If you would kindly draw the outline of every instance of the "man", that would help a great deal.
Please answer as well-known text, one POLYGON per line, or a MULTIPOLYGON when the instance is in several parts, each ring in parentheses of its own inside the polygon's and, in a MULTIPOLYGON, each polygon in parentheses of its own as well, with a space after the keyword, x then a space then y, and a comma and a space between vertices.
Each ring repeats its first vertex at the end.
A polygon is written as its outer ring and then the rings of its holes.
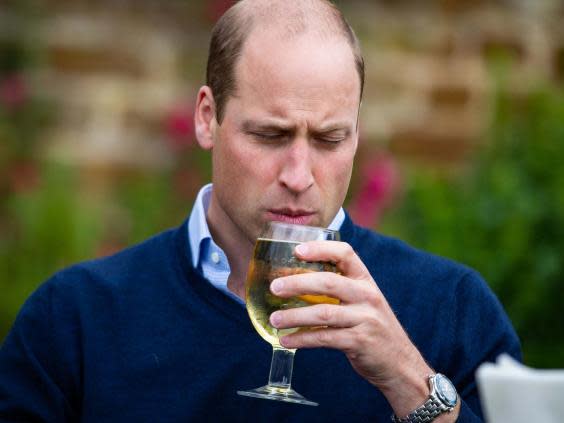
POLYGON ((498 302, 475 271, 355 226, 341 208, 348 186, 358 142, 358 116, 363 84, 363 63, 356 38, 336 8, 324 0, 243 0, 227 12, 214 28, 208 65, 208 84, 199 90, 196 111, 196 135, 201 146, 212 151, 213 185, 201 190, 189 220, 181 226, 109 258, 76 265, 55 275, 35 292, 23 308, 0 353, 0 416, 8 421, 250 421, 389 421, 391 415, 396 421, 477 422, 482 420, 474 376, 477 366, 505 351, 519 359, 519 341, 498 302), (280 342, 286 347, 302 349, 296 357, 295 389, 320 404, 318 408, 237 396, 235 391, 263 385, 268 371, 270 349, 253 330, 244 308, 244 281, 254 242, 263 224, 274 220, 340 229, 343 242, 310 242, 295 252, 303 260, 336 262, 341 274, 312 273, 274 280, 270 289, 277 295, 321 294, 339 298, 341 305, 322 304, 273 313, 270 318, 274 327, 322 326, 327 328, 285 336, 280 342))

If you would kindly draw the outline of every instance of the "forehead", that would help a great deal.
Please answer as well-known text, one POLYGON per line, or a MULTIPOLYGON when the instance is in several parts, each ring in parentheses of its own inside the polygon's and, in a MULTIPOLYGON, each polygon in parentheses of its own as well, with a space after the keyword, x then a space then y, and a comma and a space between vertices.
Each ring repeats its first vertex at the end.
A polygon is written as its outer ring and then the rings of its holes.
POLYGON ((274 31, 256 29, 249 35, 235 69, 237 91, 234 95, 241 101, 255 103, 270 109, 284 109, 290 102, 292 107, 307 110, 335 109, 331 113, 352 112, 356 116, 360 94, 360 84, 351 48, 343 37, 320 37, 314 33, 307 33, 285 37, 274 31))

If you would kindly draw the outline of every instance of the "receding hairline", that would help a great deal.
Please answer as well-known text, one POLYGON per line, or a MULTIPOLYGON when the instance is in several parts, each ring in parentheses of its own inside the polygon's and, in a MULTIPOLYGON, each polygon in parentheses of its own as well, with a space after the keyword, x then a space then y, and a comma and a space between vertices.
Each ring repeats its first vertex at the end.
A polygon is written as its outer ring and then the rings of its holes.
POLYGON ((327 0, 241 0, 232 7, 239 18, 252 26, 247 29, 247 39, 257 28, 267 28, 272 31, 276 31, 281 37, 290 37, 302 34, 306 32, 312 32, 324 38, 331 38, 341 34, 347 39, 346 31, 343 27, 339 16, 340 12, 333 3, 327 0))
POLYGON ((345 40, 349 45, 360 82, 360 100, 362 99, 365 73, 364 62, 358 39, 340 10, 330 0, 240 0, 225 13, 216 24, 212 32, 206 75, 206 84, 211 87, 216 102, 216 116, 220 125, 223 118, 225 106, 229 98, 237 95, 237 83, 236 70, 250 38, 263 31, 267 31, 269 35, 285 40, 291 40, 306 34, 318 38, 322 41, 345 40))

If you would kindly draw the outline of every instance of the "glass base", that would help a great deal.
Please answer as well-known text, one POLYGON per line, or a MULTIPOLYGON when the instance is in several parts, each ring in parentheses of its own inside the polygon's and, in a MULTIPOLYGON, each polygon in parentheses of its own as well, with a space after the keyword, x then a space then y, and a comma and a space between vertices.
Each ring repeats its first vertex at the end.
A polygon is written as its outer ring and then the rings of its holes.
POLYGON ((319 404, 308 400, 290 388, 284 388, 266 385, 262 387, 247 391, 237 391, 237 394, 244 396, 287 402, 300 404, 313 406, 317 406, 319 404))

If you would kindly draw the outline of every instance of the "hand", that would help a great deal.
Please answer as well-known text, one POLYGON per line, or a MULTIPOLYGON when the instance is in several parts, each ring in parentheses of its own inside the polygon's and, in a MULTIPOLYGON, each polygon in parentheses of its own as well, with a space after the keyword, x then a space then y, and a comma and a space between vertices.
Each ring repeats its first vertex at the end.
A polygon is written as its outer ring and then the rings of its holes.
POLYGON ((340 273, 318 272, 299 274, 276 279, 271 285, 271 290, 276 296, 287 297, 309 294, 330 296, 340 299, 340 305, 320 304, 274 312, 270 318, 271 325, 278 328, 311 327, 323 327, 318 329, 297 332, 281 338, 281 345, 287 348, 301 348, 326 347, 341 350, 347 357, 352 366, 361 376, 380 389, 387 398, 397 415, 405 415, 426 401, 429 394, 427 378, 433 371, 426 363, 403 329, 365 265, 349 244, 335 241, 314 241, 303 244, 296 248, 296 257, 308 261, 323 261, 335 263, 340 273))

